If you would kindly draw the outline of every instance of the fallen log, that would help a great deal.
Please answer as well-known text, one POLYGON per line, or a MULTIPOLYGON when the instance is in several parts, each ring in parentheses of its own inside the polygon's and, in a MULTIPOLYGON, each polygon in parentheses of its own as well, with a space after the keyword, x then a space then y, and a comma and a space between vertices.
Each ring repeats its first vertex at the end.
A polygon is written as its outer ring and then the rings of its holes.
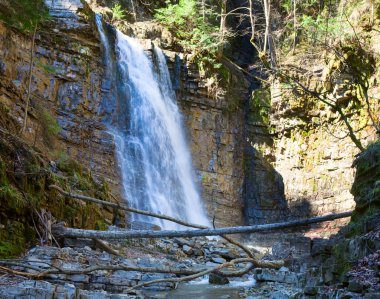
POLYGON ((226 235, 229 234, 242 234, 267 231, 303 226, 311 224, 329 221, 342 218, 350 217, 353 212, 342 212, 344 213, 333 214, 301 220, 260 225, 247 226, 229 227, 213 229, 207 228, 203 229, 176 231, 178 230, 150 231, 144 230, 138 231, 130 230, 104 231, 86 230, 80 229, 66 228, 61 225, 57 225, 53 227, 52 231, 55 236, 59 238, 65 237, 84 238, 94 238, 111 240, 141 238, 160 238, 189 237, 226 235))
MULTIPOLYGON (((189 223, 179 219, 169 216, 138 209, 129 207, 124 204, 119 203, 115 203, 109 202, 95 198, 73 193, 64 191, 63 189, 58 186, 54 185, 50 185, 49 188, 57 190, 60 193, 65 196, 80 200, 114 208, 120 209, 125 211, 144 215, 169 221, 188 227, 203 229, 207 229, 209 227, 201 225, 189 223)), ((255 258, 253 252, 244 245, 228 236, 220 235, 223 238, 232 244, 240 248, 246 253, 248 257, 255 258)))

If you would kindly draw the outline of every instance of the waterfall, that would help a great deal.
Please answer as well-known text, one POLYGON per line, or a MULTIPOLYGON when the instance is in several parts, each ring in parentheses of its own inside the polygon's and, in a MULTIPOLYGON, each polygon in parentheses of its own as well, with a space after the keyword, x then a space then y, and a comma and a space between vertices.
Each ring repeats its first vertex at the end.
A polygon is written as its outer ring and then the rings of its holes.
MULTIPOLYGON (((115 138, 118 161, 120 165, 125 196, 130 205, 137 208, 171 216, 190 222, 205 225, 209 225, 195 182, 191 159, 182 124, 182 118, 176 102, 165 57, 161 49, 154 47, 153 64, 137 41, 117 31, 116 36, 116 53, 118 77, 117 89, 127 89, 119 99, 124 105, 128 105, 128 116, 125 124, 111 125, 111 130, 115 138)), ((134 214, 131 219, 155 223, 166 229, 179 229, 183 227, 174 223, 141 215, 134 214)), ((100 34, 105 50, 105 55, 109 55, 110 47, 103 30, 100 34)))

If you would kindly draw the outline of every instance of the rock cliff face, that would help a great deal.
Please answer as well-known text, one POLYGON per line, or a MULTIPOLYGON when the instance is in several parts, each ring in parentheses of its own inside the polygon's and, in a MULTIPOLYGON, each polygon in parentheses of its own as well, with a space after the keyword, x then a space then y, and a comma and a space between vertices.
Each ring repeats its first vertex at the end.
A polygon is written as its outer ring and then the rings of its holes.
MULTIPOLYGON (((106 131, 100 112, 102 97, 101 85, 103 72, 102 61, 97 33, 92 23, 85 20, 84 15, 80 16, 75 11, 82 6, 79 0, 80 7, 72 7, 71 11, 63 6, 66 2, 56 6, 52 13, 53 19, 45 24, 37 31, 33 74, 31 82, 31 95, 30 108, 26 135, 32 144, 46 148, 50 159, 58 161, 68 155, 76 159, 92 170, 95 177, 103 177, 117 188, 119 176, 113 150, 113 142, 111 137, 106 131), (51 117, 56 118, 61 129, 59 139, 45 140, 43 132, 44 124, 40 123, 41 112, 51 114, 51 117)), ((23 111, 25 104, 31 42, 30 37, 0 24, 0 44, 1 69, 2 77, 0 81, 1 86, 0 99, 4 108, 8 110, 8 116, 14 119, 18 125, 22 123, 23 111)))
POLYGON ((202 193, 210 218, 215 219, 216 225, 221 226, 239 225, 243 223, 243 210, 242 191, 244 179, 244 111, 240 108, 246 96, 247 85, 244 86, 244 78, 241 73, 237 75, 231 74, 229 86, 225 93, 215 98, 208 96, 209 92, 205 80, 200 78, 198 70, 193 66, 183 68, 182 87, 179 91, 178 96, 189 134, 194 163, 199 175, 199 179, 202 187, 202 193), (235 103, 236 107, 230 107, 235 103))

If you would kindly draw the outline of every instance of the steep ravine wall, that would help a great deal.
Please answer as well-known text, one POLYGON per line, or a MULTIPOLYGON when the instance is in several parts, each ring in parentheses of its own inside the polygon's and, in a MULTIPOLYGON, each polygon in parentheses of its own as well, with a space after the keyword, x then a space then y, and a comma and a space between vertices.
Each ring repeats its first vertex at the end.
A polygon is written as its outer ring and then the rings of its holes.
MULTIPOLYGON (((57 163, 68 155, 74 158, 90 169, 95 178, 103 178, 118 191, 118 173, 114 156, 112 137, 106 132, 106 128, 102 121, 102 116, 99 112, 102 99, 102 92, 101 87, 103 71, 99 40, 93 24, 74 13, 54 17, 37 30, 31 86, 31 94, 29 114, 25 136, 31 144, 44 148, 49 158, 57 163), (43 131, 38 114, 41 109, 57 120, 61 129, 58 139, 44 140, 43 131)), ((26 96, 31 38, 0 23, 0 49, 1 81, 0 100, 3 107, 8 110, 8 116, 16 120, 17 124, 22 124, 26 96)))

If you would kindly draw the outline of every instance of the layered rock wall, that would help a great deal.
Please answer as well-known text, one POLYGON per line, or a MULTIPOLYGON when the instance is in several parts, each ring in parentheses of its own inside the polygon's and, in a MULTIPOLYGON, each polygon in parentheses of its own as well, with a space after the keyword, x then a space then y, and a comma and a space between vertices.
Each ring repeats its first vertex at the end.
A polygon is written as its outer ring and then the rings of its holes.
MULTIPOLYGON (((97 32, 92 22, 86 21, 86 15, 77 15, 76 8, 71 10, 59 9, 54 9, 53 19, 37 29, 31 84, 31 94, 27 126, 25 134, 30 143, 44 149, 49 159, 59 162, 69 156, 75 158, 92 171, 95 178, 104 178, 115 190, 119 190, 118 184, 119 176, 113 150, 113 138, 108 134, 100 113, 100 107, 102 100, 102 92, 101 87, 103 72, 102 60, 97 32), (51 125, 45 121, 57 119, 60 128, 59 139, 53 136, 47 140, 44 135, 45 127, 51 125)), ((23 122, 25 104, 27 96, 27 87, 31 41, 30 36, 7 27, 0 23, 0 57, 1 73, 0 100, 2 107, 8 111, 9 118, 14 119, 19 128, 13 128, 16 133, 23 122)))

